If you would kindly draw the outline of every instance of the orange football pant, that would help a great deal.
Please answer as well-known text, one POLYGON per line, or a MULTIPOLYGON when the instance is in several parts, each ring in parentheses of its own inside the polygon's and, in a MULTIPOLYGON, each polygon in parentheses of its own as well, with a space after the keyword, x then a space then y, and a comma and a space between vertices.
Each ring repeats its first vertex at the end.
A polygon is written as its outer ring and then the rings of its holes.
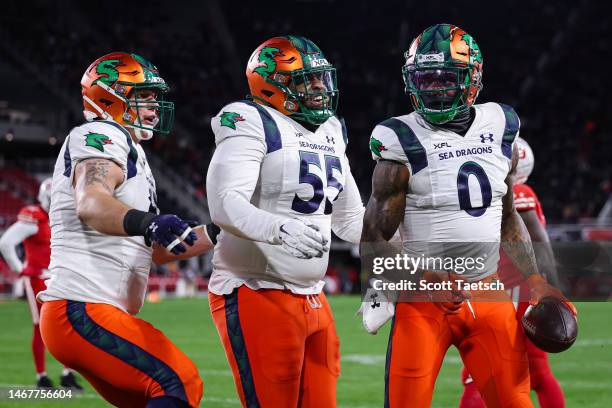
POLYGON ((209 293, 211 312, 232 370, 237 391, 244 407, 282 408, 308 407, 327 408, 336 406, 336 383, 340 370, 339 343, 331 310, 324 294, 314 295, 298 295, 282 290, 253 290, 243 285, 230 294, 222 296, 209 293))
MULTIPOLYGON (((530 385, 531 389, 536 391, 540 408, 565 408, 565 402, 563 392, 551 369, 546 352, 538 348, 526 337, 525 342, 527 352, 530 378, 530 385)), ((485 404, 477 390, 472 383, 472 379, 465 367, 464 367, 461 374, 461 379, 464 386, 463 394, 460 401, 459 408, 486 408, 485 404)), ((524 300, 529 298, 530 294, 530 288, 526 281, 521 284, 509 289, 509 294, 513 300, 513 303, 516 309, 516 317, 520 330, 524 333, 521 325, 521 321, 530 303, 524 300)))
MULTIPOLYGON (((473 315, 465 301, 457 313, 446 313, 433 302, 406 302, 397 304, 388 346, 385 382, 385 407, 391 408, 406 407, 430 407, 436 378, 448 348, 453 344, 457 347, 464 362, 486 403, 488 408, 514 408, 533 407, 529 395, 529 371, 524 336, 519 328, 511 298, 498 301, 478 301, 478 293, 472 292, 473 315)), ((501 290, 495 296, 506 298, 507 294, 501 290)))
POLYGON ((111 305, 59 300, 43 303, 40 326, 43 339, 48 349, 57 360, 77 371, 88 380, 104 399, 118 407, 144 407, 152 397, 169 396, 180 399, 193 407, 198 407, 204 390, 196 365, 160 331, 147 322, 137 318, 111 305))

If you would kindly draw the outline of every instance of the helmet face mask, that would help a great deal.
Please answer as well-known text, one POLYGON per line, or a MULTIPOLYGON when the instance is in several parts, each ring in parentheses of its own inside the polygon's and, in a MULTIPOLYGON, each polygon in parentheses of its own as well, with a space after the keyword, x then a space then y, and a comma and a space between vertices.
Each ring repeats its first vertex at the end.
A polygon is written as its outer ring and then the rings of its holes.
POLYGON ((271 38, 259 46, 253 53, 247 66, 246 73, 251 93, 250 97, 272 107, 296 120, 315 125, 320 125, 335 114, 337 108, 339 93, 337 86, 336 69, 327 61, 322 52, 314 43, 303 37, 289 36, 271 38))
POLYGON ((291 79, 286 89, 288 103, 297 103, 298 108, 292 115, 293 118, 317 125, 321 124, 336 113, 338 101, 338 93, 335 68, 329 67, 327 68, 318 68, 307 70, 300 70, 288 73, 280 73, 283 74, 290 74, 291 79))
MULTIPOLYGON (((174 119, 174 103, 164 100, 165 95, 165 91, 147 86, 138 85, 133 85, 129 98, 126 101, 127 107, 122 119, 127 123, 131 123, 125 127, 140 129, 151 132, 151 136, 153 131, 166 134, 171 131, 174 119), (153 125, 144 123, 140 110, 155 110, 156 120, 153 125), (150 94, 145 91, 151 91, 152 97, 143 98, 141 94, 150 94)), ((143 139, 147 139, 151 137, 143 137, 143 139)))
POLYGON ((475 101, 482 87, 482 57, 478 46, 469 34, 457 27, 447 24, 440 24, 427 29, 412 42, 409 51, 405 52, 406 62, 402 69, 406 92, 410 94, 412 104, 415 110, 429 122, 435 124, 443 124, 468 111, 475 101))
POLYGON ((406 69, 407 73, 404 74, 412 97, 416 99, 416 104, 422 110, 422 114, 426 116, 428 120, 434 123, 443 123, 451 120, 456 116, 467 110, 466 100, 465 102, 468 77, 466 69, 453 67, 454 68, 444 68, 442 67, 434 68, 411 69, 406 69))
POLYGON ((89 66, 81 81, 84 106, 84 113, 87 120, 96 118, 112 120, 128 128, 133 128, 138 139, 149 139, 154 132, 169 133, 172 129, 174 114, 174 103, 167 101, 164 97, 169 88, 165 81, 160 77, 156 67, 148 61, 138 55, 121 52, 116 52, 101 57, 89 66), (139 110, 145 110, 154 107, 159 121, 154 125, 143 123, 139 110), (152 100, 144 100, 138 95, 147 90, 152 91, 155 96, 152 100))

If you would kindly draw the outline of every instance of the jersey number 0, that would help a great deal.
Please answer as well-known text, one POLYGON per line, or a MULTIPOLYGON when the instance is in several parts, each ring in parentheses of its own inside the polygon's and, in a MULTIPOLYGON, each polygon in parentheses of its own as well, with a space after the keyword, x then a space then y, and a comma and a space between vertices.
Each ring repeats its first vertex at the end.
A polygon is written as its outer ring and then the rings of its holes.
POLYGON ((492 190, 490 182, 483 168, 477 163, 469 160, 460 167, 457 178, 457 182, 459 205, 461 209, 466 211, 470 215, 476 217, 483 215, 491 204, 492 198, 492 190), (473 207, 471 203, 468 181, 470 175, 474 175, 477 179, 480 186, 482 197, 482 207, 473 207))

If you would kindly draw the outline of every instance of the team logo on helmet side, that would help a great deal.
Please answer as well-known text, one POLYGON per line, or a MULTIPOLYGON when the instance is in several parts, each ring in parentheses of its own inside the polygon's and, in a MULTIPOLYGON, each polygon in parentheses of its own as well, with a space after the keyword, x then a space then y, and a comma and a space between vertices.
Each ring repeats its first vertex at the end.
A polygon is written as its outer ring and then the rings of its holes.
POLYGON ((94 85, 100 82, 104 83, 105 85, 110 86, 119 78, 119 73, 116 67, 119 65, 120 61, 116 59, 111 59, 102 61, 97 65, 96 70, 96 74, 102 75, 91 83, 94 85))
POLYGON ((279 48, 266 46, 261 49, 258 56, 258 60, 261 65, 257 66, 253 71, 266 78, 275 71, 277 64, 275 58, 282 55, 282 53, 279 48))
POLYGON ((236 130, 236 124, 238 121, 242 121, 246 120, 239 114, 234 112, 223 112, 220 116, 220 125, 228 127, 234 130, 236 130))

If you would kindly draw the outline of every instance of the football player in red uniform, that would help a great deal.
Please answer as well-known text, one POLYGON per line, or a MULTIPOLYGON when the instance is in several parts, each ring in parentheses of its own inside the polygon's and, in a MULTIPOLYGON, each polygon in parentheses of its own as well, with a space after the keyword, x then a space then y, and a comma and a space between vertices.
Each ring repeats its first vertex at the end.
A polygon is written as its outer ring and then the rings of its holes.
MULTIPOLYGON (((532 150, 525 140, 519 137, 518 142, 519 160, 513 186, 514 203, 526 226, 533 242, 539 271, 546 276, 548 281, 558 287, 558 280, 552 251, 546 229, 546 220, 539 200, 532 188, 525 184, 534 167, 534 156, 532 150)), ((547 357, 547 353, 539 349, 529 340, 525 339, 529 363, 530 381, 531 389, 535 391, 541 408, 563 408, 565 404, 562 390, 551 369, 547 357)), ((529 288, 522 275, 507 256, 502 254, 499 265, 499 275, 505 285, 509 290, 516 309, 516 316, 519 322, 529 305, 529 288)), ((464 391, 458 407, 462 408, 485 408, 485 404, 476 386, 468 372, 464 367, 462 371, 462 381, 464 385, 464 391)))
MULTIPOLYGON (((33 325, 32 349, 37 378, 37 387, 44 388, 50 388, 54 385, 45 372, 45 347, 40 333, 39 322, 41 303, 36 300, 36 295, 46 288, 45 280, 49 277, 46 274, 50 259, 50 231, 48 211, 50 206, 51 188, 52 179, 48 178, 41 183, 38 195, 38 204, 28 205, 20 210, 17 221, 7 229, 0 240, 0 252, 12 270, 17 273, 22 279, 26 296, 32 317, 33 325), (16 246, 22 243, 25 251, 25 263, 21 261, 16 250, 16 246)), ((65 366, 60 381, 61 386, 79 390, 83 388, 78 384, 72 371, 65 366)))

